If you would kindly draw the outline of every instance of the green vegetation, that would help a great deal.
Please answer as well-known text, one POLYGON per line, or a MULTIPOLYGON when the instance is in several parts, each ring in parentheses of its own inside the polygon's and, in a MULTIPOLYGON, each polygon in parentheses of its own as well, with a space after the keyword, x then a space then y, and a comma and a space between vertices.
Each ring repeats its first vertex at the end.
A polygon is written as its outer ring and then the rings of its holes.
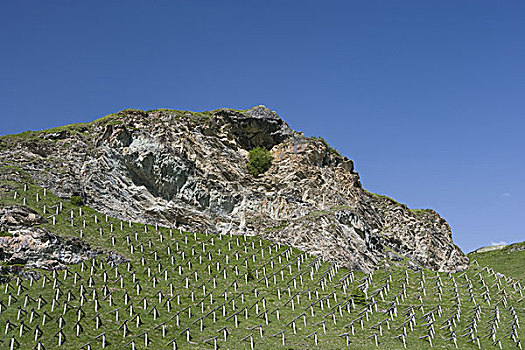
POLYGON ((75 124, 70 124, 53 128, 40 131, 36 131, 34 132, 39 134, 42 133, 48 134, 53 133, 58 133, 64 131, 65 131, 71 134, 71 135, 84 133, 88 131, 88 127, 90 126, 90 123, 73 123, 75 124))
POLYGON ((90 126, 103 124, 104 125, 115 125, 121 122, 123 116, 122 112, 124 111, 121 111, 117 113, 111 113, 107 115, 101 117, 87 124, 90 126))
MULTIPOLYGON (((394 204, 407 207, 404 204, 400 203, 394 199, 385 195, 374 193, 364 189, 367 193, 373 196, 387 201, 393 204, 394 204)), ((409 209, 416 217, 420 218, 427 214, 433 214, 435 210, 428 208, 424 208, 420 209, 409 209)))
MULTIPOLYGON (((167 227, 117 220, 85 206, 80 196, 72 196, 68 202, 36 185, 24 171, 14 166, 2 166, 0 185, 0 207, 12 204, 29 206, 48 220, 40 226, 64 238, 73 237, 84 240, 97 252, 96 256, 65 269, 45 270, 1 262, 0 291, 0 348, 33 349, 38 347, 71 349, 102 348, 103 342, 107 349, 172 349, 174 341, 179 349, 214 349, 214 340, 221 349, 249 349, 251 340, 256 349, 368 349, 372 348, 403 349, 402 334, 409 349, 442 348, 478 349, 478 344, 483 349, 516 347, 516 339, 524 339, 524 305, 525 263, 525 242, 492 251, 468 254, 473 265, 465 272, 447 273, 414 268, 404 257, 378 263, 380 269, 370 274, 354 271, 326 262, 311 254, 255 236, 190 232, 167 227), (110 258, 113 253, 122 255, 124 261, 117 265, 110 258), (521 328, 515 327, 516 318, 522 322, 521 328)), ((42 133, 60 132, 83 133, 92 123, 82 123, 63 127, 0 138, 2 148, 10 147, 10 137, 25 141, 40 139, 42 133)), ((260 148, 250 151, 249 169, 255 177, 270 168, 272 159, 269 151, 260 148)), ((350 206, 335 206, 327 210, 314 210, 298 220, 310 220, 314 226, 326 215, 350 206)), ((116 124, 128 113, 145 113, 137 110, 127 110, 101 118, 93 123, 116 124)), ((210 120, 213 112, 175 112, 175 117, 192 117, 196 122, 210 120)), ((282 220, 266 231, 283 230, 290 222, 282 220)), ((10 241, 11 233, 0 231, 0 243, 10 241)), ((390 197, 371 193, 380 199, 401 205, 390 197)), ((414 215, 425 215, 431 209, 412 209, 414 215)))
POLYGON ((69 124, 48 129, 32 131, 28 130, 18 134, 0 136, 0 141, 2 141, 1 148, 6 148, 10 142, 36 140, 42 142, 49 142, 51 145, 53 141, 42 138, 42 136, 55 133, 66 132, 72 135, 83 135, 91 130, 94 125, 104 124, 107 125, 114 125, 120 122, 123 115, 128 111, 140 111, 138 110, 127 109, 118 113, 112 113, 97 119, 91 122, 69 124))
MULTIPOLYGON (((458 348, 476 350, 479 346, 467 336, 471 330, 483 349, 515 348, 515 341, 508 335, 515 318, 524 321, 523 287, 517 284, 515 276, 523 276, 525 259, 519 245, 501 251, 470 255, 476 262, 466 272, 450 273, 408 269, 404 262, 389 262, 371 275, 333 265, 305 252, 254 236, 185 232, 167 227, 128 222, 106 216, 86 206, 80 208, 29 182, 26 189, 22 183, 0 180, 0 206, 25 203, 49 221, 41 226, 63 237, 79 237, 101 252, 97 256, 62 270, 45 270, 16 266, 18 270, 24 268, 25 275, 8 274, 9 284, 3 277, 0 288, 1 314, 0 348, 8 349, 12 338, 18 343, 17 349, 36 349, 39 341, 47 349, 102 348, 103 338, 108 349, 173 349, 172 339, 180 349, 213 349, 214 336, 220 349, 250 349, 250 338, 256 349, 376 349, 375 336, 381 349, 403 349, 402 333, 409 349, 430 349, 429 333, 433 348, 456 349, 451 334, 455 334, 458 348), (110 264, 107 259, 110 250, 130 260, 119 265, 110 264), (486 336, 494 326, 496 343, 486 336), (58 346, 61 322, 62 346, 58 346), (508 278, 502 278, 495 272, 504 272, 508 278), (496 326, 493 321, 497 311, 499 320, 496 326), (477 329, 471 328, 475 317, 477 329), (285 346, 281 341, 284 330, 285 346), (224 341, 224 327, 228 337, 224 341)), ((512 335, 522 340, 525 335, 523 325, 512 335)))
POLYGON ((477 261, 480 266, 491 266, 498 272, 510 277, 521 280, 525 285, 525 242, 521 242, 508 245, 500 249, 477 253, 478 252, 472 252, 468 254, 469 259, 477 261))
POLYGON ((333 211, 329 210, 312 210, 307 213, 307 214, 300 218, 303 219, 311 221, 315 221, 321 217, 323 216, 332 214, 333 211))
POLYGON ((353 295, 352 296, 354 303, 354 304, 362 306, 367 304, 367 300, 365 292, 363 290, 356 287, 355 287, 351 295, 353 295))
POLYGON ((313 139, 321 141, 327 148, 330 153, 336 156, 342 157, 340 156, 342 156, 340 152, 336 149, 330 146, 326 140, 323 137, 319 136, 312 136, 311 139, 313 139))
POLYGON ((279 225, 277 226, 270 227, 265 229, 265 230, 268 234, 270 232, 283 230, 285 228, 289 225, 289 222, 285 220, 281 220, 279 225))
POLYGON ((336 205, 334 206, 333 206, 329 209, 337 211, 338 210, 349 210, 356 209, 352 207, 347 205, 336 205))
MULTIPOLYGON (((159 108, 157 109, 149 110, 145 113, 166 113, 171 115, 175 119, 188 118, 195 125, 203 125, 210 126, 214 117, 216 113, 224 109, 225 108, 213 110, 197 112, 193 111, 184 110, 178 110, 163 108, 159 108)), ((248 110, 241 110, 228 108, 227 110, 235 112, 244 113, 248 110)))
MULTIPOLYGON (((166 112, 171 114, 182 115, 187 115, 187 114, 191 115, 195 117, 210 117, 214 115, 217 111, 224 110, 224 108, 214 110, 197 112, 193 111, 183 110, 177 110, 165 108, 156 108, 158 109, 154 109, 146 111, 148 113, 162 112, 166 112)), ((242 110, 228 108, 225 110, 230 110, 235 112, 244 113, 249 110, 246 109, 242 110)))
POLYGON ((384 199, 398 205, 403 205, 392 198, 385 195, 383 195, 371 192, 365 189, 366 192, 378 198, 384 199))
POLYGON ((12 237, 12 234, 8 232, 2 231, 0 231, 0 237, 12 237))
POLYGON ((31 140, 38 139, 43 141, 47 141, 39 137, 39 132, 35 131, 30 131, 28 130, 21 133, 12 135, 6 135, 0 136, 1 140, 7 144, 3 147, 8 147, 8 143, 12 142, 14 140, 31 140))
POLYGON ((111 117, 115 115, 110 115, 105 117, 104 117, 90 123, 75 123, 43 130, 39 130, 33 131, 29 130, 18 134, 0 136, 0 141, 6 142, 4 146, 5 148, 10 142, 23 140, 24 141, 39 140, 37 141, 52 143, 53 141, 41 138, 47 134, 51 134, 55 133, 66 132, 71 135, 82 134, 88 132, 91 125, 95 123, 103 120, 107 121, 111 117))
POLYGON ((24 170, 19 167, 10 165, 5 165, 1 167, 0 168, 0 174, 15 173, 23 180, 25 181, 29 181, 30 179, 30 175, 24 171, 24 170))
POLYGON ((410 209, 411 212, 417 216, 422 216, 426 214, 432 214, 434 211, 432 209, 428 209, 429 208, 425 209, 410 209))
POLYGON ((83 206, 84 204, 84 203, 83 199, 79 196, 71 196, 70 201, 71 204, 75 206, 83 206))
POLYGON ((147 116, 147 112, 143 110, 132 108, 128 108, 123 110, 122 110, 117 113, 119 115, 135 114, 147 116))
MULTIPOLYGON (((118 112, 109 114, 90 122, 70 124, 43 130, 32 131, 28 130, 18 134, 0 136, 0 150, 4 150, 9 148, 12 142, 21 141, 28 141, 35 140, 45 142, 52 144, 55 140, 48 140, 41 138, 47 134, 57 133, 65 131, 72 135, 79 135, 83 136, 92 130, 93 126, 102 125, 116 125, 122 122, 123 118, 130 114, 147 116, 148 113, 161 112, 172 114, 176 119, 190 117, 191 121, 198 125, 209 125, 215 113, 222 109, 198 112, 188 111, 183 111, 163 108, 144 111, 142 110, 129 108, 118 112)), ((248 110, 228 109, 236 112, 243 113, 248 110)))
POLYGON ((247 166, 249 173, 256 177, 265 172, 271 167, 272 161, 272 156, 270 152, 266 149, 262 147, 256 147, 249 151, 249 160, 247 166))

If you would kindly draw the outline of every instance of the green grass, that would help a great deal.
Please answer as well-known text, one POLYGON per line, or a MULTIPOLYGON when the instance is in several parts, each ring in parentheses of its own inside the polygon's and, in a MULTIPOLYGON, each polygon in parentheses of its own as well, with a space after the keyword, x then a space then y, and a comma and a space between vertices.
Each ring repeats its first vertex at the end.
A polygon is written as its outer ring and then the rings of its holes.
MULTIPOLYGON (((47 140, 42 138, 45 134, 49 134, 66 131, 71 135, 75 135, 86 136, 86 139, 89 139, 89 133, 95 125, 117 125, 129 114, 143 114, 145 117, 149 113, 159 112, 173 114, 174 118, 178 119, 183 118, 189 118, 191 122, 198 124, 205 124, 209 125, 215 113, 221 109, 209 111, 196 112, 192 111, 185 111, 162 108, 145 111, 137 109, 128 108, 116 113, 111 113, 90 122, 70 124, 53 128, 33 131, 29 130, 18 134, 6 135, 0 136, 0 150, 7 150, 14 142, 23 141, 36 141, 53 143, 54 141, 47 140)), ((243 113, 249 110, 228 109, 237 112, 243 113)))
POLYGON ((281 220, 279 225, 277 226, 270 227, 265 230, 267 233, 270 232, 283 230, 285 228, 289 225, 289 222, 285 220, 281 220))
POLYGON ((374 193, 369 191, 365 189, 366 192, 378 198, 386 200, 398 205, 403 205, 392 198, 385 195, 374 193))
POLYGON ((432 213, 435 212, 431 209, 410 209, 411 212, 417 216, 421 216, 428 213, 432 213))
POLYGON ((509 245, 501 249, 479 253, 473 252, 468 254, 468 257, 472 260, 477 260, 479 264, 483 266, 487 265, 492 267, 497 271, 515 279, 518 279, 525 284, 525 242, 522 242, 509 245))
MULTIPOLYGON (((374 193, 369 191, 365 189, 366 192, 371 195, 375 197, 386 201, 396 205, 405 206, 405 207, 407 206, 401 203, 400 203, 394 199, 385 195, 374 193)), ((434 210, 429 208, 425 208, 423 209, 409 209, 416 217, 420 217, 426 214, 430 214, 434 213, 434 210)))
MULTIPOLYGON (((1 184, 12 190, 0 192, 0 204, 21 204, 24 197, 27 205, 46 217, 50 221, 42 226, 62 236, 81 236, 93 247, 122 254, 131 261, 116 267, 108 265, 104 253, 81 264, 68 266, 68 270, 54 271, 35 270, 45 278, 33 281, 13 275, 9 285, 0 285, 0 300, 4 305, 0 314, 0 348, 7 348, 12 336, 20 343, 20 349, 35 348, 34 331, 36 324, 45 334, 39 339, 47 349, 57 348, 58 318, 64 318, 65 349, 78 349, 90 341, 93 348, 101 348, 101 339, 93 339, 105 332, 109 349, 120 349, 133 340, 137 349, 144 349, 144 332, 148 332, 150 343, 147 349, 171 349, 170 340, 176 339, 179 349, 213 349, 213 343, 203 343, 208 338, 218 336, 219 348, 238 349, 250 348, 249 340, 241 340, 252 333, 256 349, 315 349, 313 332, 317 332, 320 349, 338 349, 347 347, 346 338, 339 335, 349 332, 349 349, 376 348, 372 335, 379 332, 374 325, 389 318, 390 329, 382 327, 383 336, 378 337, 380 348, 401 349, 403 344, 394 337, 402 333, 402 325, 407 319, 410 307, 414 307, 416 324, 413 329, 407 328, 407 347, 411 349, 429 348, 428 341, 419 338, 428 333, 424 324, 433 317, 435 334, 432 340, 434 348, 455 348, 441 324, 454 314, 457 306, 462 311, 455 328, 460 349, 477 349, 477 345, 460 336, 471 321, 469 311, 476 303, 481 307, 476 335, 483 336, 495 306, 500 309, 500 320, 496 335, 504 348, 514 347, 513 341, 503 337, 512 318, 508 310, 508 305, 514 305, 518 319, 524 320, 520 291, 514 281, 498 278, 490 268, 474 266, 465 273, 451 274, 428 271, 419 272, 399 267, 382 268, 370 275, 337 267, 296 249, 251 236, 181 232, 164 227, 125 222, 101 214, 86 206, 79 208, 43 189, 29 182, 26 192, 22 183, 4 180, 1 184), (84 297, 80 322, 84 330, 77 338, 75 330, 81 298, 81 283, 84 287, 84 297), (129 332, 124 338, 121 323, 139 315, 142 322, 128 321, 129 332), (349 323, 363 315, 363 329, 357 320, 352 335, 349 323), (397 315, 390 318, 387 310, 394 302, 397 306, 397 315), (20 320, 32 329, 19 336, 20 320), (286 346, 282 345, 280 336, 271 336, 285 329, 286 346), (54 318, 42 326, 42 316, 45 312, 54 318), (222 327, 227 327, 229 334, 227 342, 222 339, 222 327), (369 286, 366 295, 359 286, 366 280, 369 286), (493 299, 484 301, 482 294, 487 289, 493 299), (5 334, 7 319, 16 325, 5 334), (41 315, 30 323, 31 309, 41 315), (38 301, 41 296, 47 302, 38 311, 38 301), (502 287, 506 289, 505 308, 501 292, 502 287), (98 311, 95 311, 94 292, 98 297, 98 311), (102 325, 97 329, 96 316, 98 312, 102 325), (185 328, 190 330, 190 342, 186 341, 185 328), (461 303, 454 307, 456 291, 461 303), (140 295, 135 290, 137 280, 141 286, 140 295), (296 335, 290 322, 296 318, 296 335), (120 308, 118 322, 113 310, 120 308), (61 203, 63 208, 56 214, 55 207, 61 203), (27 312, 18 319, 19 308, 27 312), (234 315, 238 312, 239 323, 236 327, 234 315), (56 225, 52 224, 51 215, 56 215, 56 225), (326 335, 319 322, 325 321, 326 335), (160 315, 154 320, 154 306, 160 315), (245 307, 248 311, 248 319, 243 315, 245 307), (268 325, 264 317, 264 309, 268 315, 268 325), (158 290, 164 295, 159 302, 158 290), (280 320, 276 316, 277 307, 280 311, 280 320), (166 327, 164 338, 162 332, 163 323, 166 327), (263 330, 263 338, 259 333, 259 325, 263 330), (384 292, 373 294, 380 287, 384 292), (58 300, 52 311, 54 297, 58 300), (42 212, 45 203, 48 212, 42 212), (377 301, 376 307, 368 304, 377 301)), ((491 340, 484 338, 480 340, 482 348, 492 348, 491 340)), ((522 327, 517 333, 524 338, 522 327)))

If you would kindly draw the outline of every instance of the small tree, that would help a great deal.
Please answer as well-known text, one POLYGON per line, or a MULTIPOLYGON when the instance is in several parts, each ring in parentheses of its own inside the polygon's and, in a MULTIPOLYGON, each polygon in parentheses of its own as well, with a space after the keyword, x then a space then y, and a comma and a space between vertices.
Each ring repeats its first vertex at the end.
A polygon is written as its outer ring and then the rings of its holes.
POLYGON ((256 147, 249 151, 249 159, 247 167, 249 172, 254 176, 258 176, 263 173, 267 171, 270 167, 272 163, 272 156, 270 152, 266 149, 261 147, 256 147))
POLYGON ((70 201, 71 204, 77 206, 83 206, 84 204, 84 203, 83 199, 79 196, 71 196, 70 201))

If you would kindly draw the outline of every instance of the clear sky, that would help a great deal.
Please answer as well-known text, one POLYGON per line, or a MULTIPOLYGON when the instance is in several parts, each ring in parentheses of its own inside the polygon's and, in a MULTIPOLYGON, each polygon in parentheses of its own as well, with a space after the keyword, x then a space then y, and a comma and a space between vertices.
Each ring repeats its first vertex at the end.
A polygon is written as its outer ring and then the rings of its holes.
POLYGON ((365 188, 392 197, 414 208, 434 208, 451 223, 455 241, 465 252, 498 241, 525 241, 525 227, 521 220, 525 214, 525 1, 464 1, 283 1, 26 1, 2 1, 0 16, 0 135, 86 121, 127 108, 151 109, 160 107, 201 111, 223 107, 247 108, 261 103, 278 112, 292 127, 309 135, 319 135, 355 162, 365 188))

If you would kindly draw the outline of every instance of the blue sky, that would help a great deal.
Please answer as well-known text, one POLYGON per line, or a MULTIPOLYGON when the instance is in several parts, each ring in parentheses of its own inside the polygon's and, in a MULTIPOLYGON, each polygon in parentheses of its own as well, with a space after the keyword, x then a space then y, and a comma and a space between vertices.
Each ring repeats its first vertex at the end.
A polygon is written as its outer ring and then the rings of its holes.
POLYGON ((344 154, 354 160, 365 188, 390 196, 415 208, 434 208, 451 223, 455 242, 466 251, 498 241, 525 241, 525 229, 520 220, 525 212, 525 114, 525 1, 268 1, 5 1, 0 12, 0 104, 1 118, 0 135, 90 120, 126 108, 150 109, 163 107, 176 109, 205 110, 223 107, 246 108, 262 103, 278 112, 293 128, 311 135, 321 135, 344 154))

